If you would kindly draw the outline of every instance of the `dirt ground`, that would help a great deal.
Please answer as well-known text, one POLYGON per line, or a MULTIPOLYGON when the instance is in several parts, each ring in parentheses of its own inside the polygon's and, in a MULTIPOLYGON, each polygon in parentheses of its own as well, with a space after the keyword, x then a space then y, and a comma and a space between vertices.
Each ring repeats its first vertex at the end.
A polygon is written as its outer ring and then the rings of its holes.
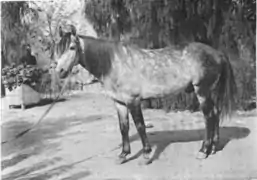
MULTIPOLYGON (((112 102, 104 96, 92 93, 73 94, 68 100, 58 103, 37 128, 18 139, 2 146, 2 180, 64 180, 97 179, 106 180, 131 179, 135 180, 162 179, 233 179, 248 180, 257 178, 257 111, 245 112, 237 112, 231 121, 221 126, 221 151, 205 160, 197 160, 195 157, 200 147, 204 130, 203 117, 200 112, 193 113, 187 112, 166 113, 160 110, 144 110, 145 121, 153 123, 154 127, 146 130, 154 151, 152 155, 153 163, 148 165, 141 165, 141 151, 142 145, 131 120, 130 133, 131 146, 132 150, 131 160, 124 164, 120 165, 115 162, 117 157, 121 150, 119 147, 121 140, 116 113, 112 102)), ((20 109, 8 109, 3 97, 1 113, 2 114, 1 127, 2 141, 10 138, 33 125, 49 106, 32 107, 24 111, 20 109)))

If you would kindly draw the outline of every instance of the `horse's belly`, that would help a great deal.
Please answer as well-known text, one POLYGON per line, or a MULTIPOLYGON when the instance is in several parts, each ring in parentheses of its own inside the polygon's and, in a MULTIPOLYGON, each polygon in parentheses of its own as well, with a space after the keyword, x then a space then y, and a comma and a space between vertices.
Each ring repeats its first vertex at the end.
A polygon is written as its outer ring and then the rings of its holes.
POLYGON ((160 83, 149 82, 147 83, 142 83, 142 97, 143 99, 159 97, 170 96, 176 95, 183 91, 188 86, 189 82, 190 81, 180 81, 174 80, 164 84, 160 83))
POLYGON ((190 77, 184 72, 178 68, 174 69, 175 68, 169 68, 160 68, 151 74, 150 71, 139 71, 142 69, 137 69, 134 71, 123 69, 122 73, 117 72, 108 78, 106 78, 104 82, 105 90, 109 93, 107 93, 111 98, 121 102, 127 103, 131 102, 135 98, 140 98, 144 99, 151 98, 155 98, 175 95, 187 88, 187 87, 190 82, 190 77), (116 75, 119 74, 119 76, 116 75))

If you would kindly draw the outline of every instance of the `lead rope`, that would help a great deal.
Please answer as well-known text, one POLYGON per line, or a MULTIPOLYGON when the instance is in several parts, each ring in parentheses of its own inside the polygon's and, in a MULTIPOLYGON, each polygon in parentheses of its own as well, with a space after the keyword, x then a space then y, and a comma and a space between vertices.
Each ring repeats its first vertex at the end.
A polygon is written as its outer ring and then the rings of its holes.
MULTIPOLYGON (((65 82, 63 87, 62 87, 61 91, 52 103, 48 108, 38 120, 36 123, 29 128, 23 131, 16 135, 12 138, 8 140, 0 142, 2 143, 0 144, 5 144, 18 138, 24 135, 36 127, 41 122, 54 106, 62 94, 63 94, 66 87, 70 79, 71 75, 71 73, 69 73, 69 75, 65 82)), ((93 80, 92 81, 87 83, 83 84, 84 86, 86 85, 90 85, 95 83, 99 81, 93 80)))
MULTIPOLYGON (((2 145, 8 143, 17 139, 21 137, 29 132, 34 129, 36 129, 34 128, 40 124, 40 123, 44 118, 50 111, 54 106, 55 104, 63 93, 64 93, 65 88, 67 84, 70 79, 71 75, 71 73, 69 73, 69 75, 65 82, 65 83, 61 91, 56 98, 48 108, 39 119, 36 123, 29 128, 23 131, 16 135, 12 138, 8 140, 4 141, 1 142, 2 145)), ((119 145, 111 149, 108 150, 110 151, 104 151, 100 153, 97 153, 86 158, 82 161, 86 161, 94 158, 104 154, 108 152, 111 152, 116 150, 120 148, 121 146, 119 145)), ((98 82, 100 82, 94 79, 90 82, 82 84, 84 85, 90 85, 98 82)))
MULTIPOLYGON (((64 91, 67 84, 70 79, 72 72, 71 74, 72 69, 71 69, 63 87, 61 91, 56 98, 49 107, 43 114, 35 124, 29 128, 21 132, 12 138, 8 140, 4 141, 1 142, 2 145, 8 143, 17 139, 21 137, 26 134, 32 130, 36 128, 43 119, 49 112, 53 107, 59 98, 61 94, 63 94, 64 91)), ((103 151, 99 153, 96 153, 90 156, 83 160, 84 161, 86 161, 95 158, 108 152, 112 152, 120 148, 122 146, 120 145, 119 145, 112 148, 107 151, 103 151)), ((93 79, 91 82, 83 84, 84 85, 88 85, 93 84, 100 81, 93 79)), ((76 62, 73 62, 73 66, 75 63, 76 62)))
POLYGON ((61 91, 48 108, 38 120, 36 123, 27 129, 14 136, 14 137, 8 140, 0 142, 2 143, 0 144, 5 144, 14 140, 20 137, 21 137, 32 130, 32 129, 36 129, 35 128, 44 118, 54 106, 60 97, 64 92, 65 88, 67 84, 70 79, 71 73, 69 73, 68 77, 65 82, 63 87, 62 87, 61 91))
MULTIPOLYGON (((21 137, 37 127, 44 118, 50 111, 54 106, 55 104, 63 93, 67 84, 70 79, 71 75, 71 73, 69 73, 69 75, 65 82, 65 83, 61 91, 56 98, 48 108, 34 125, 27 129, 14 136, 14 137, 8 140, 4 141, 1 142, 2 145, 8 143, 17 139, 21 137)), ((107 153, 108 152, 112 152, 120 148, 121 146, 122 145, 118 145, 106 151, 103 151, 99 153, 96 153, 82 160, 83 162, 98 157, 107 153)), ((91 82, 83 84, 84 85, 88 85, 93 84, 100 81, 97 81, 93 79, 91 82)))

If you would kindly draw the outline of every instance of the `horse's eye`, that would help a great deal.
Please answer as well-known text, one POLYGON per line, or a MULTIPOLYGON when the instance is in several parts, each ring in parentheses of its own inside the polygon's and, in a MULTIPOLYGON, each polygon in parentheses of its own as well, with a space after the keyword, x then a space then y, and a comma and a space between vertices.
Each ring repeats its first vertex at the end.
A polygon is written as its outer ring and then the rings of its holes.
POLYGON ((75 46, 71 46, 70 49, 71 50, 75 50, 75 46))

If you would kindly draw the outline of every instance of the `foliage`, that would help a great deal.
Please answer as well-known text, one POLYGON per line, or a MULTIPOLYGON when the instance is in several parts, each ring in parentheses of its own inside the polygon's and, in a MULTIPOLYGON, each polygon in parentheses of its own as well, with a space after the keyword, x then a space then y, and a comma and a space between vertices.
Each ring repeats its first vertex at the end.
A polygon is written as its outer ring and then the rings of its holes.
POLYGON ((3 83, 8 90, 11 91, 22 84, 25 84, 30 86, 33 88, 35 88, 37 84, 38 83, 42 73, 42 70, 33 66, 28 65, 25 67, 22 65, 15 67, 15 64, 12 64, 10 67, 8 66, 2 69, 2 77, 3 83))
MULTIPOLYGON (((38 63, 38 67, 42 68, 44 72, 38 82, 41 86, 36 88, 43 91, 55 91, 55 84, 57 81, 55 77, 51 75, 51 70, 49 66, 51 62, 51 55, 53 51, 55 43, 58 39, 58 29, 59 25, 64 25, 69 22, 71 18, 78 10, 73 8, 72 13, 69 6, 71 2, 63 1, 23 1, 21 2, 1 2, 2 7, 1 20, 2 18, 1 36, 1 40, 2 49, 1 53, 2 63, 2 67, 5 67, 9 65, 9 69, 13 72, 14 68, 10 68, 11 64, 20 64, 20 57, 22 57, 26 51, 24 45, 28 43, 31 45, 33 54, 36 58, 38 63)), ((13 74, 14 77, 10 81, 16 81, 18 75, 13 74)), ((17 86, 9 83, 8 87, 17 86)), ((73 17, 77 20, 78 15, 73 17)))
POLYGON ((38 17, 37 11, 36 10, 29 7, 29 3, 25 1, 20 1, 16 2, 1 2, 2 8, 2 15, 1 13, 3 26, 2 28, 11 30, 12 29, 18 26, 23 26, 24 24, 24 20, 29 18, 32 19, 37 19, 38 17))
MULTIPOLYGON (((243 24, 238 24, 239 20, 241 23, 248 22, 249 18, 255 19, 255 1, 249 1, 240 3, 240 1, 224 0, 201 0, 195 1, 183 0, 179 1, 175 0, 135 0, 131 1, 119 0, 89 0, 85 9, 86 16, 92 20, 95 28, 100 35, 106 37, 110 36, 110 32, 115 25, 118 29, 118 33, 125 35, 129 33, 135 38, 143 39, 146 41, 147 47, 157 48, 182 41, 200 41, 217 46, 219 42, 217 42, 221 33, 228 33, 228 29, 235 25, 227 22, 230 15, 243 17, 240 19, 230 19, 233 23, 237 23, 241 30, 245 27, 243 24), (244 21, 245 18, 248 21, 244 21)), ((233 29, 238 29, 234 27, 233 29)))
POLYGON ((34 2, 28 2, 22 1, 20 2, 1 2, 2 7, 1 20, 2 18, 1 37, 1 44, 2 50, 1 55, 3 56, 2 59, 4 60, 3 64, 10 64, 13 62, 17 63, 18 61, 18 57, 22 56, 22 51, 21 47, 26 43, 28 32, 28 27, 27 20, 34 21, 38 19, 38 15, 36 10, 32 8, 30 8, 29 4, 34 2))
POLYGON ((49 55, 51 53, 55 43, 58 39, 58 28, 60 24, 63 24, 68 17, 68 13, 65 13, 64 5, 64 1, 51 1, 47 3, 39 2, 34 6, 38 9, 40 13, 40 17, 41 17, 37 23, 34 23, 30 26, 34 29, 38 31, 34 33, 36 34, 38 38, 36 41, 39 40, 45 46, 43 46, 45 51, 49 51, 48 52, 49 55))
POLYGON ((39 66, 46 65, 50 60, 50 55, 57 37, 57 27, 69 16, 65 12, 64 5, 63 1, 37 2, 31 2, 23 1, 21 2, 2 2, 2 22, 1 35, 2 54, 4 61, 3 65, 9 65, 12 63, 20 64, 19 60, 25 51, 24 50, 24 45, 28 43, 32 46, 32 51, 37 58, 45 62, 39 62, 39 66))

